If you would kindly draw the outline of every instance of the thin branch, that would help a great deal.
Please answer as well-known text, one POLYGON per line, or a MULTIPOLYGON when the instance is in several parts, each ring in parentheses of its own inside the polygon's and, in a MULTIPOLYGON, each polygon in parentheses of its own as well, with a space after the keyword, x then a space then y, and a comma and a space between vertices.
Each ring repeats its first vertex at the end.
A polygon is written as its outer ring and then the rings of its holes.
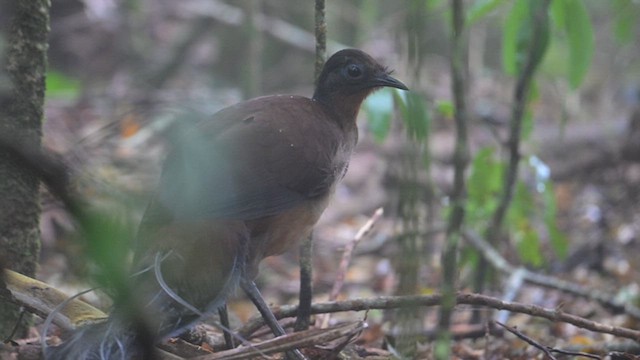
POLYGON ((540 344, 540 343, 526 335, 520 331, 515 327, 510 327, 500 322, 495 321, 495 323, 513 334, 519 338, 544 352, 549 359, 556 360, 556 357, 551 353, 558 353, 563 355, 567 355, 585 357, 593 359, 601 359, 600 356, 587 353, 583 352, 579 352, 563 350, 540 344))
MULTIPOLYGON (((294 327, 294 331, 300 331, 308 329, 310 322, 310 310, 313 292, 312 285, 312 262, 313 240, 313 232, 305 238, 300 246, 300 288, 299 299, 300 311, 296 319, 294 327)), ((325 0, 315 0, 315 54, 314 77, 314 82, 317 82, 324 64, 326 55, 326 30, 327 28, 325 20, 325 0)))
POLYGON ((248 41, 247 48, 248 57, 247 61, 248 70, 243 79, 245 98, 252 98, 261 94, 263 68, 262 63, 264 48, 263 32, 259 31, 256 26, 256 19, 262 12, 262 3, 257 1, 250 0, 243 2, 247 16, 247 21, 245 25, 246 36, 248 41))
MULTIPOLYGON (((455 293, 457 278, 457 254, 461 228, 464 221, 466 192, 465 177, 465 172, 469 159, 466 99, 466 78, 465 74, 467 55, 467 45, 464 22, 465 22, 464 5, 462 0, 452 0, 451 4, 452 12, 452 53, 450 57, 450 65, 452 80, 452 90, 455 107, 456 140, 454 156, 454 182, 451 196, 452 210, 448 220, 447 229, 447 238, 442 257, 443 274, 441 288, 446 300, 441 309, 439 316, 439 326, 443 340, 448 343, 450 320, 454 305, 452 300, 455 293)), ((442 355, 449 358, 448 354, 442 355)))
POLYGON ((250 347, 243 347, 215 353, 210 355, 201 356, 193 358, 194 360, 235 359, 241 359, 254 358, 260 355, 278 353, 293 349, 313 346, 319 344, 325 344, 336 339, 345 338, 348 340, 360 333, 366 327, 366 323, 360 321, 350 323, 342 324, 330 329, 313 329, 291 334, 287 334, 282 336, 254 344, 250 347))
MULTIPOLYGON (((256 29, 270 35, 274 38, 294 47, 310 52, 315 52, 315 39, 313 34, 301 28, 286 22, 280 19, 260 14, 256 14, 255 23, 256 29)), ((244 19, 246 15, 240 8, 215 0, 208 0, 206 1, 191 1, 187 2, 179 8, 183 16, 195 17, 196 16, 204 16, 209 17, 226 24, 234 26, 240 26, 244 23, 244 19)), ((334 41, 329 41, 328 46, 331 52, 348 46, 334 41)))
MULTIPOLYGON (((498 310, 507 310, 512 312, 526 314, 556 322, 564 322, 594 332, 610 334, 618 337, 630 339, 636 341, 640 341, 640 330, 636 330, 627 328, 608 325, 596 322, 574 315, 565 312, 559 309, 550 309, 522 303, 503 301, 499 299, 479 294, 458 293, 455 298, 456 305, 467 305, 482 306, 498 310)), ((436 306, 441 304, 443 295, 435 295, 388 296, 373 298, 364 298, 333 302, 327 302, 313 304, 311 310, 312 314, 332 313, 339 312, 396 309, 411 306, 436 306)), ((238 331, 242 336, 247 337, 265 324, 261 317, 253 317, 238 331)), ((292 305, 273 308, 272 311, 277 319, 296 316, 298 306, 292 305)))
POLYGON ((537 348, 544 352, 547 357, 552 360, 557 360, 549 350, 548 347, 541 344, 520 332, 514 327, 510 327, 500 322, 496 321, 495 323, 513 334, 524 341, 537 348))
POLYGON ((325 0, 315 0, 315 56, 315 73, 314 80, 317 82, 323 67, 326 58, 327 26, 325 19, 325 0))
MULTIPOLYGON (((344 280, 355 248, 362 238, 370 232, 375 224, 382 216, 384 212, 382 208, 378 208, 371 217, 358 231, 350 243, 345 248, 340 262, 335 281, 329 296, 329 301, 335 301, 337 298, 344 284, 344 280)), ((327 328, 330 320, 329 313, 324 316, 316 318, 316 324, 320 326, 320 328, 327 328)))
POLYGON ((377 221, 381 218, 384 213, 383 208, 378 208, 371 217, 358 231, 351 242, 346 247, 340 262, 336 279, 332 288, 329 298, 330 302, 336 300, 343 285, 347 270, 355 248, 363 237, 371 231, 377 221))
POLYGON ((483 258, 493 267, 503 273, 508 275, 517 273, 522 274, 523 280, 529 283, 552 289, 557 290, 587 299, 596 301, 606 308, 616 313, 623 313, 636 319, 640 319, 640 309, 632 304, 628 303, 622 303, 606 293, 582 286, 575 283, 549 276, 533 272, 527 269, 519 267, 515 267, 506 260, 484 239, 477 234, 471 231, 465 231, 463 235, 465 240, 467 241, 480 252, 483 258))
MULTIPOLYGON (((422 244, 423 240, 415 235, 421 231, 423 214, 420 210, 422 199, 421 188, 417 186, 418 171, 421 169, 420 158, 407 153, 401 155, 401 161, 402 181, 399 185, 399 196, 397 208, 404 236, 396 238, 399 248, 398 258, 403 259, 396 265, 396 271, 398 275, 398 282, 396 290, 396 294, 401 296, 419 293, 420 285, 420 272, 424 246, 422 244)), ((401 358, 416 358, 418 351, 418 339, 417 335, 423 331, 423 310, 414 306, 409 306, 398 310, 395 325, 399 330, 398 340, 395 344, 395 348, 401 358)), ((405 146, 416 149, 421 146, 422 139, 412 138, 405 146)))

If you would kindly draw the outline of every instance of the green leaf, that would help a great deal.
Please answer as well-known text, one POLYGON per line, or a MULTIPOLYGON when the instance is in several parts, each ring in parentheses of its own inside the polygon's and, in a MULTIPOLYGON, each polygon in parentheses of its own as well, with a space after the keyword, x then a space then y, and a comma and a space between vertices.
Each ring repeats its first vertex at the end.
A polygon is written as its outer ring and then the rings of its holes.
POLYGON ((521 142, 527 141, 530 137, 533 132, 534 126, 534 118, 533 113, 530 108, 527 108, 527 109, 523 115, 521 133, 521 142))
POLYGON ((129 279, 127 259, 135 232, 135 227, 128 217, 122 218, 122 214, 129 214, 127 209, 118 209, 117 216, 113 215, 117 212, 111 213, 106 211, 87 208, 79 219, 82 229, 88 256, 97 266, 97 272, 94 278, 98 285, 111 289, 121 289, 126 287, 129 279))
POLYGON ((535 69, 539 64, 546 52, 549 37, 548 14, 548 10, 539 8, 546 4, 542 1, 516 0, 503 25, 503 66, 506 73, 510 75, 517 75, 522 71, 533 46, 533 64, 535 69), (537 15, 543 10, 545 10, 542 17, 538 19, 537 15))
POLYGON ((49 71, 46 76, 46 93, 47 97, 63 98, 68 99, 73 99, 77 97, 80 93, 80 83, 76 80, 66 76, 59 72, 53 71, 49 71))
POLYGON ((413 92, 402 92, 394 90, 393 94, 397 104, 401 111, 402 117, 407 129, 408 136, 419 141, 423 141, 427 140, 429 134, 430 118, 424 99, 417 93, 413 92))
POLYGON ((485 16, 494 10, 505 1, 503 0, 476 0, 470 8, 467 14, 467 26, 468 26, 485 16))
POLYGON ((549 236, 549 241, 557 256, 563 259, 568 255, 569 243, 567 236, 558 228, 557 221, 557 207, 555 194, 552 181, 548 180, 544 184, 544 191, 543 195, 544 205, 544 212, 543 216, 545 225, 549 236))
POLYGON ((439 8, 444 5, 444 1, 442 0, 427 0, 426 2, 428 9, 435 9, 439 8))
POLYGON ((472 162, 471 171, 468 182, 468 192, 469 200, 478 203, 485 203, 490 199, 496 196, 501 187, 502 179, 502 167, 495 158, 494 152, 494 148, 490 147, 486 147, 478 151, 472 162))
POLYGON ((567 77, 569 83, 572 89, 578 88, 582 83, 591 65, 594 49, 594 34, 591 22, 584 1, 580 0, 553 0, 551 8, 551 12, 554 25, 558 29, 566 36, 564 38, 558 36, 554 37, 554 43, 550 61, 546 63, 546 69, 552 73, 560 73, 567 77), (557 62, 562 60, 562 64, 557 62))
POLYGON ((484 224, 490 217, 497 207, 500 190, 503 182, 503 178, 504 164, 496 158, 494 148, 490 147, 486 147, 479 150, 472 161, 470 173, 467 183, 468 189, 468 195, 466 205, 466 214, 467 222, 473 225, 477 225, 484 224))
POLYGON ((507 15, 503 24, 502 59, 505 72, 510 75, 515 75, 519 67, 518 41, 518 37, 520 30, 520 25, 525 22, 526 13, 528 8, 527 4, 527 0, 516 0, 511 9, 507 15))
POLYGON ((638 7, 633 5, 635 3, 631 0, 611 0, 610 3, 613 8, 614 14, 614 36, 619 43, 629 43, 634 37, 634 29, 637 25, 637 19, 639 14, 638 7))
POLYGON ((448 119, 452 119, 454 116, 454 106, 452 102, 450 101, 438 101, 436 105, 437 112, 444 117, 448 119))
POLYGON ((565 13, 566 8, 564 2, 566 0, 553 0, 550 5, 550 10, 552 17, 553 22, 558 29, 565 29, 566 25, 566 20, 565 22, 566 15, 566 11, 565 13))
POLYGON ((509 228, 513 233, 519 255, 523 262, 536 266, 542 265, 544 261, 540 247, 539 237, 532 225, 531 220, 535 215, 536 210, 534 197, 532 191, 523 181, 519 180, 516 185, 512 202, 507 215, 509 228))
POLYGON ((467 246, 461 247, 460 256, 458 265, 460 268, 475 269, 477 266, 480 259, 479 253, 474 248, 467 246))
POLYGON ((539 88, 538 83, 535 78, 532 79, 528 96, 527 103, 528 105, 523 115, 521 131, 521 142, 529 140, 533 132, 535 125, 534 111, 529 105, 536 101, 540 98, 540 92, 539 88))
POLYGON ((565 17, 566 29, 568 38, 569 52, 569 83, 573 89, 577 89, 582 83, 590 67, 593 56, 594 48, 594 35, 592 25, 587 11, 584 2, 580 0, 561 0, 565 5, 565 14, 571 14, 565 17))
POLYGON ((545 5, 543 1, 529 1, 529 14, 528 18, 531 24, 530 29, 531 33, 527 33, 526 38, 521 45, 522 47, 522 52, 526 54, 525 56, 531 56, 533 57, 532 61, 534 69, 537 69, 545 56, 548 48, 550 34, 549 19, 549 12, 545 5), (530 48, 533 46, 534 51, 531 53, 530 48), (537 17, 539 13, 542 17, 537 17))
POLYGON ((517 235, 517 247, 521 260, 525 263, 538 267, 544 263, 540 246, 539 235, 529 226, 525 226, 517 235))
POLYGON ((364 107, 367 117, 369 128, 373 134, 376 141, 381 142, 385 139, 388 134, 394 109, 394 103, 391 89, 385 88, 371 94, 365 101, 364 107))
POLYGON ((516 184, 512 202, 508 212, 508 221, 514 229, 519 230, 523 223, 526 222, 530 215, 532 215, 534 208, 534 204, 533 197, 530 190, 522 180, 518 180, 516 184))

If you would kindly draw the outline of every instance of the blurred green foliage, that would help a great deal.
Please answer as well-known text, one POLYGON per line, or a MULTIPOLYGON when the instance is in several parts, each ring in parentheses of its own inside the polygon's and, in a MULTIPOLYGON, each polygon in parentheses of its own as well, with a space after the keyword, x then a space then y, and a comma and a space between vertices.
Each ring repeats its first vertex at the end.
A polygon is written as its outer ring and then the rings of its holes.
POLYGON ((558 228, 557 206, 553 183, 547 179, 543 184, 544 188, 543 197, 543 216, 544 222, 552 248, 557 256, 562 259, 567 258, 569 247, 569 240, 565 233, 564 233, 558 228))
POLYGON ((369 129, 377 142, 382 142, 387 136, 389 131, 394 110, 394 104, 391 89, 387 88, 383 88, 369 96, 364 102, 363 107, 367 115, 369 129))
POLYGON ((493 11, 499 8, 506 0, 475 0, 468 11, 467 16, 467 26, 471 26, 475 22, 485 17, 493 11))
POLYGON ((543 3, 539 1, 516 0, 506 17, 503 27, 503 64, 505 72, 510 75, 518 75, 524 70, 525 62, 533 45, 534 56, 532 61, 535 69, 540 62, 545 54, 549 39, 548 15, 537 19, 533 14, 537 14, 537 9, 543 3), (543 33, 541 37, 542 41, 533 44, 534 34, 538 29, 542 29, 543 33))
POLYGON ((447 119, 449 119, 453 118, 454 114, 454 107, 452 102, 447 100, 437 101, 435 108, 438 114, 442 116, 447 119))
POLYGON ((533 191, 520 179, 516 185, 513 199, 507 215, 506 224, 508 229, 512 235, 514 241, 520 258, 525 264, 529 264, 538 267, 543 265, 543 259, 540 247, 539 237, 535 227, 536 214, 538 209, 535 204, 534 195, 533 191))
POLYGON ((99 209, 86 207, 76 214, 76 218, 82 230, 80 242, 85 248, 91 263, 96 265, 92 272, 91 277, 97 285, 114 293, 112 295, 122 296, 128 293, 129 281, 129 265, 131 247, 134 243, 136 224, 132 221, 131 211, 127 209, 99 209))
POLYGON ((431 117, 424 99, 422 95, 416 92, 406 92, 394 91, 393 93, 397 105, 400 110, 403 120, 407 128, 407 132, 410 137, 420 142, 424 143, 428 140, 431 117))
POLYGON ((59 72, 50 70, 46 75, 46 96, 49 98, 54 98, 72 100, 77 98, 80 94, 81 89, 80 82, 59 72))
MULTIPOLYGON (((535 266, 546 265, 544 259, 539 233, 547 234, 548 240, 555 255, 560 258, 567 256, 568 240, 560 230, 557 224, 557 208, 555 194, 547 174, 541 177, 536 175, 532 185, 528 185, 529 181, 518 180, 512 202, 507 215, 506 228, 513 237, 520 259, 525 263, 535 266), (539 223, 541 217, 543 221, 539 223)), ((466 222, 468 227, 475 229, 486 228, 493 212, 497 209, 501 190, 503 186, 504 174, 507 165, 499 158, 494 147, 484 147, 475 154, 471 166, 468 181, 468 194, 466 206, 466 222)), ((535 165, 531 165, 534 174, 540 171, 536 167, 547 167, 543 164, 535 165)), ((469 254, 465 254, 466 262, 476 257, 469 254)), ((523 161, 524 164, 532 161, 523 161)))
POLYGON ((594 48, 594 33, 590 18, 583 0, 554 0, 551 4, 552 19, 559 34, 553 37, 555 41, 560 41, 567 52, 568 72, 566 75, 570 84, 573 89, 577 89, 582 83, 590 67, 592 61, 594 48))
POLYGON ((407 92, 394 89, 384 88, 369 96, 365 101, 363 106, 366 113, 370 131, 374 134, 375 141, 382 142, 388 135, 393 115, 396 108, 400 110, 401 117, 406 126, 408 135, 413 139, 424 142, 428 139, 431 118, 423 96, 415 92, 407 92))
POLYGON ((639 25, 638 19, 640 16, 640 3, 633 0, 610 0, 609 3, 613 10, 614 20, 613 32, 616 40, 621 43, 627 43, 635 39, 634 31, 639 25))
POLYGON ((505 164, 497 158, 494 147, 486 147, 479 150, 475 155, 471 163, 470 174, 467 182, 468 186, 468 194, 466 206, 466 221, 469 226, 474 227, 486 227, 490 218, 492 213, 496 210, 498 203, 498 196, 502 187, 505 164))

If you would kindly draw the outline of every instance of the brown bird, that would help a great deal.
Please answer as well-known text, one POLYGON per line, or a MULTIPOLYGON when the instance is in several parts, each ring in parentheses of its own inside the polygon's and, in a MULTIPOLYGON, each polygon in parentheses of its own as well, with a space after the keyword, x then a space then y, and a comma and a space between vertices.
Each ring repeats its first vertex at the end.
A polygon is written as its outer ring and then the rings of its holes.
MULTIPOLYGON (((358 138, 356 119, 362 101, 373 91, 381 87, 392 87, 407 90, 406 86, 389 75, 389 71, 364 52, 353 48, 336 52, 324 65, 312 98, 286 95, 265 96, 245 101, 219 111, 212 117, 180 132, 166 160, 157 193, 145 213, 135 251, 133 287, 151 320, 146 325, 153 337, 158 340, 177 333, 206 313, 223 308, 228 294, 239 284, 256 305, 276 336, 284 335, 284 331, 267 308, 254 282, 260 261, 266 257, 283 253, 309 234, 327 205, 336 185, 347 170, 350 157, 358 138)), ((123 340, 123 331, 114 331, 109 336, 117 345, 105 345, 105 336, 100 337, 109 357, 129 356, 126 348, 135 341, 129 336, 123 340)), ((81 336, 73 337, 84 350, 73 354, 88 357, 98 353, 82 344, 81 336)))

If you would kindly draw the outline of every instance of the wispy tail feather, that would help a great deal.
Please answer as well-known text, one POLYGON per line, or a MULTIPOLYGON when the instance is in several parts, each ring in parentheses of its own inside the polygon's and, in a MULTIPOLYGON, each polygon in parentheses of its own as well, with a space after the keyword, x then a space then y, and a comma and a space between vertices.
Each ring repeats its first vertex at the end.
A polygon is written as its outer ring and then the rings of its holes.
POLYGON ((160 262, 166 258, 159 255, 155 257, 154 265, 137 274, 135 282, 148 284, 155 283, 155 295, 146 301, 144 308, 137 312, 131 309, 132 304, 123 304, 130 308, 116 308, 108 319, 104 322, 84 326, 75 330, 65 342, 58 346, 43 349, 45 360, 85 359, 89 360, 136 359, 157 359, 155 344, 168 337, 177 335, 200 318, 205 313, 213 312, 223 305, 228 295, 236 288, 241 277, 244 265, 243 257, 237 255, 232 261, 232 267, 222 286, 218 287, 216 296, 207 303, 202 310, 189 303, 165 282, 160 267, 160 262))
POLYGON ((60 345, 55 347, 48 347, 44 349, 44 358, 47 360, 65 360, 70 359, 103 360, 145 358, 153 349, 153 342, 144 341, 144 337, 139 336, 123 325, 120 321, 111 318, 104 322, 85 326, 74 331, 70 338, 60 345))

